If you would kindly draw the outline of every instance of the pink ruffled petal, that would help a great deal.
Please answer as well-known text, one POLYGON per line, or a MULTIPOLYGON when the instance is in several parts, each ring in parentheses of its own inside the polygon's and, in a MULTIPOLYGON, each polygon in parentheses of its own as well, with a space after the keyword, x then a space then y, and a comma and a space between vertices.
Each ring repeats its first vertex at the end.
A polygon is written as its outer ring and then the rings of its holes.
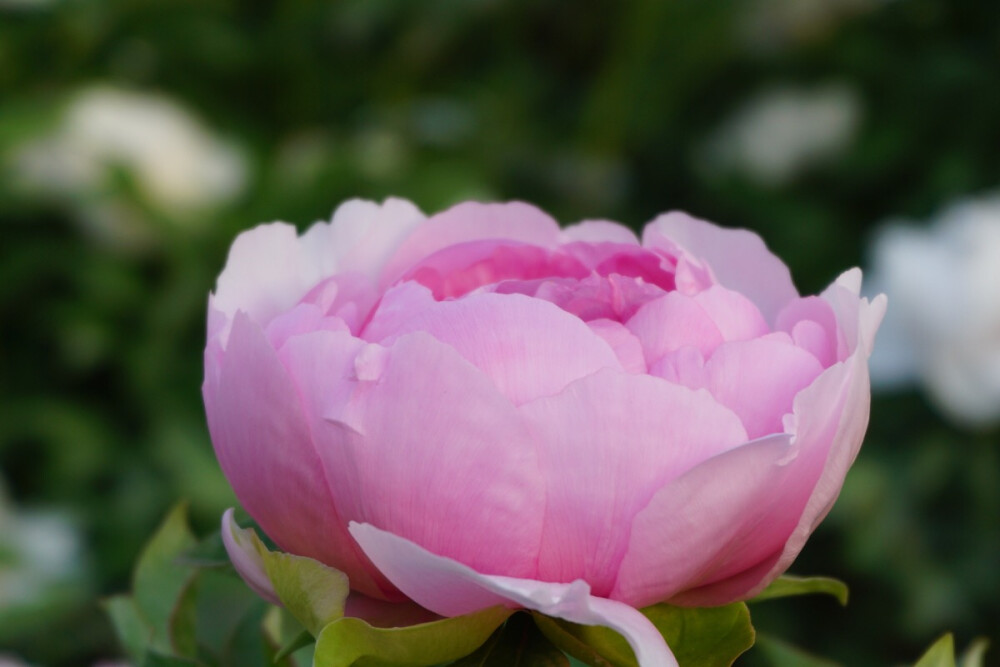
POLYGON ((401 336, 388 350, 374 344, 360 348, 355 356, 342 353, 330 333, 321 338, 299 337, 288 342, 283 357, 297 378, 302 395, 306 397, 306 418, 318 446, 322 468, 328 476, 338 515, 344 519, 375 524, 431 549, 486 571, 501 567, 507 573, 534 574, 541 530, 545 494, 532 439, 513 405, 496 389, 491 380, 448 347, 423 332, 401 336))
MULTIPOLYGON (((812 353, 825 368, 842 358, 846 358, 847 346, 839 330, 836 314, 828 301, 816 296, 810 296, 794 300, 785 306, 776 319, 775 329, 789 333, 798 345, 812 353), (799 326, 804 323, 810 323, 814 326, 799 326), (846 356, 838 356, 841 349, 846 356)), ((852 298, 856 305, 857 298, 852 298)))
POLYGON ((669 353, 687 346, 697 347, 706 357, 723 341, 722 334, 710 316, 693 298, 677 292, 672 292, 644 304, 626 323, 626 327, 641 341, 648 365, 652 365, 669 353))
POLYGON ((678 665, 662 636, 647 618, 634 608, 616 601, 592 596, 586 583, 580 580, 569 583, 552 583, 528 579, 485 575, 457 561, 436 555, 405 539, 367 524, 352 523, 350 530, 365 552, 387 577, 417 603, 443 616, 457 616, 497 605, 534 610, 546 615, 576 623, 609 627, 623 635, 633 650, 640 667, 670 667, 678 665))
POLYGON ((548 484, 544 531, 538 563, 538 577, 550 581, 587 580, 599 596, 609 595, 629 536, 629 521, 661 486, 708 458, 745 442, 747 436, 737 417, 705 392, 697 392, 650 377, 630 375, 608 370, 577 381, 555 396, 539 399, 519 408, 539 445, 540 462, 548 484), (598 406, 628 406, 628 419, 614 410, 594 409, 598 406))
POLYGON ((724 341, 730 342, 754 339, 770 332, 767 323, 754 303, 742 295, 719 285, 715 285, 695 295, 693 299, 715 323, 724 341))
POLYGON ((387 345, 405 333, 424 331, 450 346, 490 377, 501 392, 516 404, 556 393, 574 380, 591 374, 603 368, 621 368, 615 353, 603 339, 592 332, 582 320, 548 302, 515 294, 504 295, 489 293, 474 294, 457 301, 435 302, 423 288, 405 283, 388 291, 363 334, 365 339, 387 345))
POLYGON ((222 469, 245 509, 282 549, 336 566, 348 573, 354 588, 376 596, 391 594, 391 587, 385 592, 367 571, 361 555, 346 536, 346 522, 340 522, 299 398, 297 387, 256 324, 241 312, 236 315, 221 367, 214 373, 207 369, 203 392, 211 437, 222 469), (317 534, 316 526, 324 526, 324 532, 317 534))
POLYGON ((588 327, 605 341, 614 352, 624 370, 629 373, 640 374, 646 374, 647 368, 642 347, 637 338, 621 323, 608 319, 595 319, 587 322, 588 327))
POLYGON ((756 304, 767 321, 773 323, 777 314, 785 304, 799 296, 787 267, 781 260, 771 253, 758 235, 745 229, 725 229, 678 211, 659 216, 644 229, 643 246, 655 248, 661 245, 664 239, 674 242, 696 257, 706 261, 720 284, 744 294, 756 304))
POLYGON ((552 248, 558 244, 560 232, 557 222, 534 206, 521 202, 511 202, 503 204, 485 204, 474 202, 464 202, 432 217, 416 228, 390 258, 381 274, 380 286, 384 288, 394 283, 414 265, 423 259, 444 248, 466 242, 487 239, 503 239, 552 248))

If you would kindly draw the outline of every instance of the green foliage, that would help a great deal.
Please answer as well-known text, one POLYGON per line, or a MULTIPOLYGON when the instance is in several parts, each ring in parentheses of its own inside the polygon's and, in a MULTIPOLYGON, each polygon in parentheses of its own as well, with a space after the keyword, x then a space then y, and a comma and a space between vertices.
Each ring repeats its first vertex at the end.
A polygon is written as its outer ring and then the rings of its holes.
POLYGON ((753 598, 750 603, 779 598, 820 593, 832 596, 843 606, 847 606, 849 593, 847 585, 839 580, 827 577, 800 577, 792 575, 783 575, 770 584, 766 589, 753 598))

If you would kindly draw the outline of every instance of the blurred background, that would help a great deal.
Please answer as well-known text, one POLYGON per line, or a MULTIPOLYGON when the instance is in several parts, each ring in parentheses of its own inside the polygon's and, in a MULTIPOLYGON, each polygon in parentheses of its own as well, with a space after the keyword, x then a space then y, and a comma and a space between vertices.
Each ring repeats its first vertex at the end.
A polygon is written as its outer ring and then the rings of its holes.
MULTIPOLYGON (((986 664, 1000 665, 1000 124, 1000 3, 977 0, 638 0, 631 3, 528 0, 342 0, 336 3, 143 0, 0 0, 0 662, 17 659, 32 665, 90 665, 121 655, 96 600, 128 589, 131 564, 158 521, 177 498, 187 498, 199 530, 210 530, 234 499, 213 458, 199 393, 206 299, 237 231, 278 218, 303 226, 327 217, 344 198, 404 196, 431 213, 462 199, 526 199, 566 222, 609 217, 637 228, 661 211, 678 208, 728 226, 752 227, 789 264, 801 292, 816 293, 850 265, 866 268, 869 288, 890 293, 889 315, 873 361, 875 392, 869 436, 837 505, 792 569, 795 573, 835 575, 850 584, 853 599, 845 610, 825 598, 763 603, 753 610, 759 630, 851 667, 911 663, 942 631, 953 630, 959 647, 982 635, 995 642, 986 664)), ((754 652, 739 664, 768 664, 754 652)))

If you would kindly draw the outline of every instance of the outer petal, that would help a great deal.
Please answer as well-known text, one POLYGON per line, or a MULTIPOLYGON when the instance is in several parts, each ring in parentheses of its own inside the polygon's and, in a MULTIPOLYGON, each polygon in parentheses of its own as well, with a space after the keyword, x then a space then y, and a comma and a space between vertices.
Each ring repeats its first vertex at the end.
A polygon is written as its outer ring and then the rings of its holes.
POLYGON ((745 295, 754 301, 768 322, 773 323, 777 314, 784 305, 798 296, 787 266, 771 253, 758 235, 748 230, 721 228, 678 211, 659 216, 644 229, 643 246, 656 248, 665 239, 676 243, 694 256, 708 263, 719 283, 745 295))
POLYGON ((302 337, 288 342, 284 357, 297 379, 306 403, 307 418, 316 439, 323 469, 329 477, 337 511, 345 519, 375 524, 442 554, 462 560, 481 571, 534 574, 544 505, 544 490, 532 440, 516 410, 487 377, 445 345, 422 332, 401 337, 390 349, 368 344, 352 360, 342 357, 330 340, 302 337))
POLYGON ((580 578, 588 581, 600 597, 609 595, 629 538, 629 521, 660 487, 700 462, 746 441, 746 434, 736 415, 720 405, 706 392, 697 392, 654 378, 606 370, 573 383, 557 396, 541 398, 519 408, 538 442, 542 469, 548 484, 544 531, 538 563, 538 577, 547 581, 569 581, 580 578))
POLYGON ((230 559, 235 568, 249 588, 266 600, 277 606, 281 603, 267 575, 263 561, 252 544, 247 544, 240 534, 235 532, 236 526, 233 516, 234 510, 230 508, 223 513, 221 524, 221 534, 225 548, 230 559))
POLYGON ((535 610, 547 615, 576 623, 610 627, 623 635, 631 646, 641 667, 673 667, 677 664, 663 638, 649 620, 634 608, 616 601, 592 596, 586 583, 579 580, 569 584, 562 584, 500 576, 485 575, 457 561, 436 555, 407 540, 365 524, 351 524, 351 532, 367 554, 386 576, 412 599, 430 610, 445 616, 455 616, 497 605, 535 610))
POLYGON ((562 242, 573 242, 580 241, 590 243, 598 243, 607 242, 621 244, 639 245, 639 239, 631 229, 615 222, 603 220, 587 220, 565 227, 562 231, 562 242))
POLYGON ((245 312, 255 321, 263 324, 279 313, 293 306, 315 285, 336 273, 358 268, 377 274, 386 256, 423 216, 412 204, 403 200, 389 199, 381 206, 372 202, 356 200, 346 202, 338 208, 331 223, 317 223, 300 238, 292 225, 281 223, 262 225, 240 234, 231 246, 225 269, 219 277, 213 301, 214 307, 231 319, 239 309, 245 312))
POLYGON ((393 255, 386 265, 381 275, 380 286, 384 288, 392 284, 418 261, 442 249, 456 244, 485 239, 506 239, 546 247, 553 247, 558 244, 560 233, 558 225, 551 217, 535 207, 522 202, 512 202, 504 204, 485 204, 474 202, 464 202, 432 217, 415 229, 393 255))
POLYGON ((213 371, 211 359, 207 359, 206 378, 203 391, 211 437, 222 469, 244 507, 268 535, 285 550, 337 566, 347 573, 355 589, 380 597, 392 591, 384 581, 376 582, 369 573, 370 568, 346 534, 346 522, 338 521, 325 475, 314 445, 295 385, 257 324, 240 311, 235 318, 227 349, 222 357, 221 366, 213 371), (323 526, 323 532, 316 533, 316 526, 323 526))
POLYGON ((574 380, 591 374, 603 368, 621 368, 615 353, 608 344, 582 321, 551 303, 517 294, 477 293, 456 301, 435 302, 424 288, 408 282, 390 290, 362 335, 367 340, 387 344, 406 333, 424 331, 450 346, 489 376, 504 395, 516 404, 556 393, 574 380))
POLYGON ((799 515, 795 512, 783 525, 764 522, 776 498, 776 490, 786 490, 789 484, 811 486, 810 480, 797 480, 789 474, 788 458, 795 455, 788 435, 780 434, 738 447, 710 459, 662 487, 632 521, 630 538, 611 597, 641 607, 668 599, 698 583, 716 564, 732 555, 734 545, 745 535, 758 530, 781 545, 799 515))

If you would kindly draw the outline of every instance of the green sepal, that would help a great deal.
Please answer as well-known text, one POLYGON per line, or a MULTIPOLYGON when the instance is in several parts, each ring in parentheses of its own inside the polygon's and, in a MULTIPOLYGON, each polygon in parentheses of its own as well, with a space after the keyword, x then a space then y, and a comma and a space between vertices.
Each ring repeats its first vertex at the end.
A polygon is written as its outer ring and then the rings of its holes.
POLYGON ((345 602, 350 591, 349 582, 346 574, 310 558, 269 550, 253 529, 240 528, 232 523, 233 536, 240 548, 252 548, 260 559, 276 595, 292 615, 314 636, 318 636, 325 626, 343 617, 345 602))
POLYGON ((809 577, 802 577, 790 575, 783 575, 774 581, 760 593, 748 602, 754 603, 772 599, 813 594, 824 594, 834 596, 843 607, 848 604, 849 590, 845 583, 833 578, 817 576, 809 577))
POLYGON ((568 658, 543 635, 528 613, 515 613, 475 652, 452 663, 449 667, 571 667, 568 658))
MULTIPOLYGON (((661 633, 681 667, 728 667, 755 642, 755 632, 750 622, 749 611, 744 603, 734 603, 726 606, 703 608, 686 608, 663 604, 654 605, 640 610, 661 633)), ((593 667, 638 667, 633 652, 623 637, 611 629, 601 626, 585 626, 534 614, 535 622, 552 643, 575 658, 593 667)))
POLYGON ((141 663, 152 633, 151 629, 139 612, 132 597, 127 595, 118 595, 101 600, 101 606, 111 621, 112 626, 122 647, 135 665, 141 663))
POLYGON ((344 617, 327 625, 318 636, 314 656, 314 667, 350 667, 354 665, 369 667, 425 667, 449 662, 469 655, 485 643, 493 633, 513 612, 503 607, 493 607, 473 613, 405 627, 391 628, 375 628, 359 618, 344 617))

